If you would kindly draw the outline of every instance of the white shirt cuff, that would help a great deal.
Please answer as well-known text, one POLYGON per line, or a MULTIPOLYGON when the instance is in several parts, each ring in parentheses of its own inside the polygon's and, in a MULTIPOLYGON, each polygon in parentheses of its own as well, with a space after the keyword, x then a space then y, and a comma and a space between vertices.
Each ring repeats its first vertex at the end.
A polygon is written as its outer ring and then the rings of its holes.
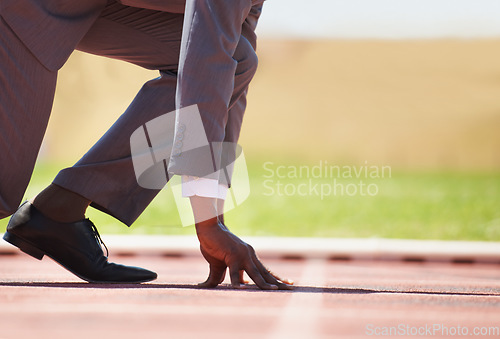
POLYGON ((219 183, 218 180, 212 179, 202 178, 186 175, 181 175, 182 189, 182 196, 185 197, 196 196, 212 198, 216 198, 224 200, 226 199, 228 188, 227 186, 219 183))

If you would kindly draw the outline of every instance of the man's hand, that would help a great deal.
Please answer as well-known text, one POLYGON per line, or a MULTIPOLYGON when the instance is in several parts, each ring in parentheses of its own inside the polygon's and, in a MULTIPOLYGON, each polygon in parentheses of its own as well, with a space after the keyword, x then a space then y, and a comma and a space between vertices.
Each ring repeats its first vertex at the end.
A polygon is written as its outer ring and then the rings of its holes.
POLYGON ((293 289, 292 283, 286 280, 281 279, 269 271, 258 259, 254 249, 228 230, 226 226, 217 220, 217 218, 213 218, 196 224, 196 229, 200 245, 201 252, 209 264, 210 271, 208 279, 203 283, 199 284, 200 287, 211 288, 215 287, 221 283, 225 277, 226 269, 229 268, 231 283, 234 288, 242 288, 246 282, 242 279, 245 271, 260 289, 267 290, 274 290, 279 289, 288 290, 293 289))

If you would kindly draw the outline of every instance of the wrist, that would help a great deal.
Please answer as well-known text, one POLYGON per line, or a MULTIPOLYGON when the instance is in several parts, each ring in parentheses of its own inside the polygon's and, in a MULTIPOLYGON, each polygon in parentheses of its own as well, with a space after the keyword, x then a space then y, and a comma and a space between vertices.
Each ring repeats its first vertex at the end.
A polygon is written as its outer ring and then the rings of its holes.
POLYGON ((191 196, 190 199, 192 209, 194 217, 195 225, 202 225, 204 226, 218 223, 217 222, 217 218, 218 214, 217 209, 217 199, 197 196, 191 196))
POLYGON ((212 230, 216 228, 219 228, 218 221, 217 217, 216 217, 201 221, 195 223, 195 228, 197 233, 203 232, 204 231, 208 231, 212 230))
POLYGON ((217 234, 226 233, 231 233, 227 227, 223 224, 222 224, 218 218, 212 218, 195 224, 195 227, 198 238, 209 237, 213 236, 217 234))

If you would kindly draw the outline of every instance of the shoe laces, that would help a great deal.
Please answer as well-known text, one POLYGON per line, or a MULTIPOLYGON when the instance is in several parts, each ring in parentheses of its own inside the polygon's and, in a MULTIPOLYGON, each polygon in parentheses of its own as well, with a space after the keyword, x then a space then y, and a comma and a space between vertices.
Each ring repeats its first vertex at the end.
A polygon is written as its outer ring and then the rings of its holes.
POLYGON ((88 220, 92 228, 93 234, 95 238, 99 245, 101 245, 102 244, 106 250, 106 258, 109 257, 109 252, 107 247, 101 238, 101 237, 98 231, 96 226, 94 225, 92 221, 88 220))

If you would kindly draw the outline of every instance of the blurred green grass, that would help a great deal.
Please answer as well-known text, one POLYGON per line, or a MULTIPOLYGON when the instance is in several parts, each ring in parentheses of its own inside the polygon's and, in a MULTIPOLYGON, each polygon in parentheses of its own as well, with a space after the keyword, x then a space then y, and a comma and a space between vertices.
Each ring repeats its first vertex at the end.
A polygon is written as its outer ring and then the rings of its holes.
MULTIPOLYGON (((375 179, 363 179, 366 184, 375 184, 379 192, 374 196, 357 194, 350 196, 346 194, 329 195, 322 198, 316 194, 285 194, 284 188, 288 188, 285 192, 292 193, 301 185, 304 190, 310 186, 309 178, 269 178, 269 171, 264 170, 264 161, 255 159, 247 160, 251 187, 250 197, 240 206, 226 214, 226 222, 237 235, 248 236, 335 237, 371 237, 415 239, 466 240, 500 241, 500 173, 444 171, 434 172, 413 172, 392 170, 391 178, 375 179), (276 180, 280 180, 282 194, 277 193, 276 180), (272 194, 270 186, 276 191, 272 194)), ((130 229, 111 217, 90 208, 88 214, 103 234, 194 234, 194 226, 182 227, 170 189, 165 188, 130 229)), ((57 164, 38 162, 26 195, 29 199, 46 186, 61 167, 57 164)), ((311 182, 318 185, 332 185, 332 178, 313 178, 311 182)), ((357 184, 360 179, 346 179, 338 178, 336 182, 344 185, 357 184)), ((272 166, 291 166, 288 162, 276 163, 272 166)), ((3 231, 6 227, 7 218, 0 222, 3 231)))

